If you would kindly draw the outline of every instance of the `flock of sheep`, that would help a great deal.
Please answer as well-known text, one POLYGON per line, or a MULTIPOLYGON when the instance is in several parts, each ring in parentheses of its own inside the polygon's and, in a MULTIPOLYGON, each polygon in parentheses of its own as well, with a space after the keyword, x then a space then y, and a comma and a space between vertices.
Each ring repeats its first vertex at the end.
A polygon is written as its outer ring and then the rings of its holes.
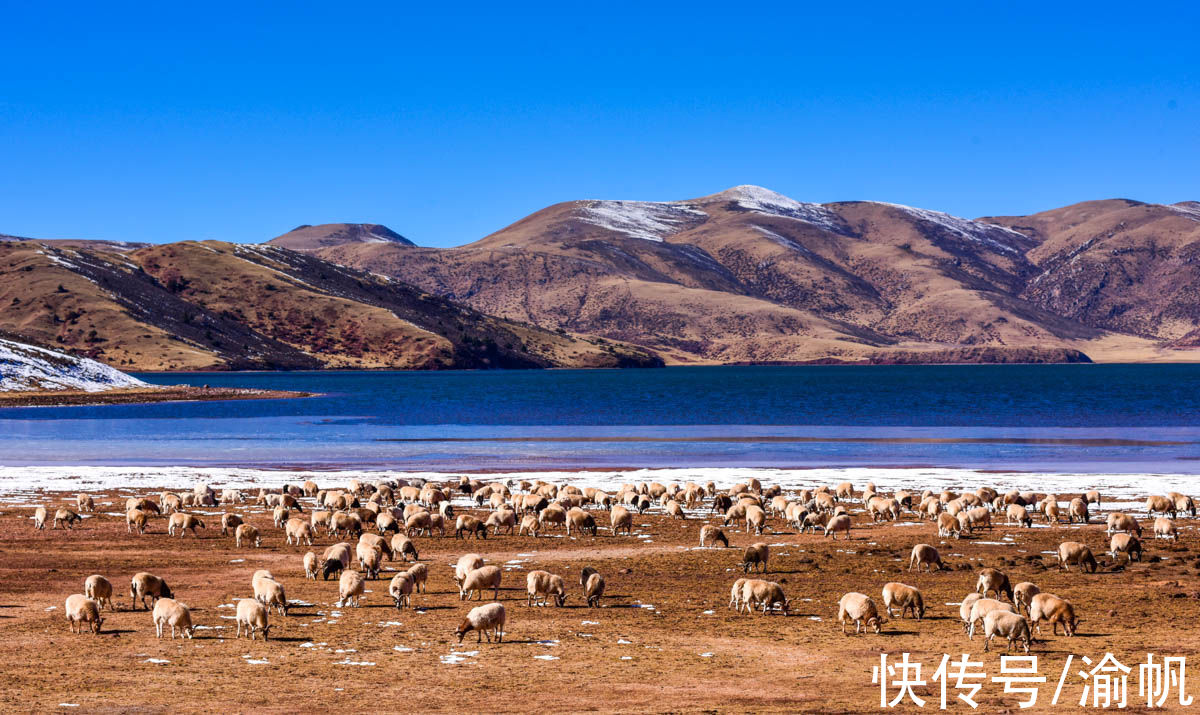
MULTIPOLYGON (((352 480, 346 488, 322 490, 313 482, 260 491, 253 502, 268 509, 289 545, 311 544, 318 533, 349 539, 302 557, 307 579, 338 577, 338 605, 358 606, 368 579, 378 579, 384 559, 415 563, 391 578, 388 591, 397 609, 410 608, 413 594, 424 592, 429 569, 420 559, 412 536, 445 535, 452 520, 455 539, 483 539, 500 533, 537 535, 556 527, 570 534, 598 534, 596 514, 605 512, 612 535, 632 534, 633 516, 658 506, 672 518, 685 519, 708 506, 708 514, 760 535, 773 517, 802 532, 821 530, 827 538, 850 537, 853 505, 874 522, 897 520, 905 511, 936 523, 939 536, 957 538, 990 525, 1001 513, 1010 525, 1031 526, 1036 513, 1049 523, 1062 520, 1057 496, 1015 491, 1002 494, 987 486, 966 494, 899 491, 884 497, 870 483, 859 493, 849 483, 801 490, 788 498, 778 486, 765 488, 754 478, 722 492, 713 484, 625 484, 615 495, 599 489, 537 482, 483 482, 463 476, 455 483, 352 480), (456 515, 450 501, 456 495, 490 511, 484 520, 467 513, 456 515), (303 499, 312 499, 308 518, 301 517, 303 499)), ((1008 576, 995 568, 980 569, 975 591, 962 601, 959 614, 971 638, 982 625, 985 651, 996 636, 1030 651, 1032 624, 1039 633, 1043 622, 1074 636, 1079 620, 1073 604, 1026 581, 1012 587, 1008 576)), ((162 493, 160 500, 133 496, 126 503, 127 531, 144 535, 155 518, 166 517, 168 535, 183 537, 207 526, 201 517, 184 509, 244 504, 252 500, 239 490, 227 489, 219 495, 207 485, 198 485, 191 493, 162 493)), ((455 630, 460 643, 468 632, 501 641, 507 614, 498 599, 503 571, 474 552, 459 557, 453 572, 461 600, 480 599, 489 591, 493 601, 471 609, 455 630)), ((188 607, 177 600, 163 578, 142 572, 131 578, 130 601, 151 611, 158 637, 192 636, 195 629, 188 607)), ((237 636, 269 638, 271 611, 287 616, 285 588, 268 570, 258 570, 251 579, 253 597, 237 600, 237 636)), ((65 611, 72 632, 100 632, 104 605, 115 611, 112 582, 98 574, 86 578, 83 593, 67 597, 65 611)), ((731 588, 729 607, 740 612, 789 613, 790 603, 780 583, 756 578, 738 578, 731 588)), ((1175 516, 1182 511, 1195 516, 1195 502, 1185 495, 1174 493, 1147 499, 1155 538, 1178 539, 1175 516)), ((839 600, 838 619, 844 634, 848 624, 879 633, 886 620, 871 596, 851 591, 839 600)), ((1142 551, 1140 522, 1129 514, 1109 513, 1110 556, 1138 560, 1142 551)), ((893 581, 882 586, 881 596, 886 616, 923 618, 926 609, 920 590, 893 581)), ((527 605, 564 605, 568 594, 564 577, 538 569, 527 574, 527 605)), ((261 547, 263 532, 234 512, 221 514, 221 534, 233 534, 237 547, 261 547)), ((1097 561, 1088 545, 1066 540, 1057 547, 1058 568, 1096 571, 1097 561)), ((1066 521, 1088 523, 1102 499, 1095 490, 1068 502, 1066 521)), ((912 547, 908 570, 946 569, 936 547, 922 542, 912 547)), ((588 606, 599 606, 606 580, 593 568, 586 567, 578 579, 588 606)), ((767 571, 769 545, 755 542, 742 551, 742 572, 767 571)), ((700 530, 700 546, 731 545, 721 526, 705 523, 700 530)), ((63 506, 54 512, 52 527, 70 529, 82 519, 74 510, 63 506)), ((75 504, 79 512, 95 511, 94 498, 80 493, 75 504)), ((33 516, 35 528, 45 529, 50 511, 39 506, 33 516)))

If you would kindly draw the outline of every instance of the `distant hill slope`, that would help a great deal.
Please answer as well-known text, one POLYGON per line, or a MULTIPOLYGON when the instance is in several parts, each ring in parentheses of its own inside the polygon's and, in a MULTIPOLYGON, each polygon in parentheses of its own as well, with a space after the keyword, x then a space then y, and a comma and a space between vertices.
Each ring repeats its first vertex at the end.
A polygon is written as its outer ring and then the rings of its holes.
POLYGON ((39 241, 0 242, 0 330, 130 370, 378 368, 411 369, 478 368, 585 367, 657 364, 658 360, 646 352, 601 339, 570 335, 494 318, 394 280, 329 263, 316 257, 274 246, 246 246, 217 242, 153 245, 126 252, 91 246, 74 247, 39 241))
POLYGON ((394 244, 412 246, 412 242, 385 226, 377 224, 359 224, 335 223, 334 224, 302 225, 287 233, 270 240, 270 244, 303 252, 308 252, 348 244, 394 244))
POLYGON ((145 386, 146 383, 113 368, 92 360, 0 338, 0 392, 36 390, 81 390, 89 392, 97 392, 116 388, 145 386))
POLYGON ((1008 220, 968 220, 936 211, 879 202, 803 203, 761 187, 739 186, 707 197, 673 202, 583 200, 552 205, 474 243, 448 250, 360 241, 322 248, 315 253, 332 261, 395 277, 486 312, 551 328, 600 335, 648 347, 674 362, 784 362, 1059 361, 1136 354, 1138 359, 1178 359, 1156 337, 1076 314, 1029 289, 1043 269, 1038 259, 1048 237, 1008 220))

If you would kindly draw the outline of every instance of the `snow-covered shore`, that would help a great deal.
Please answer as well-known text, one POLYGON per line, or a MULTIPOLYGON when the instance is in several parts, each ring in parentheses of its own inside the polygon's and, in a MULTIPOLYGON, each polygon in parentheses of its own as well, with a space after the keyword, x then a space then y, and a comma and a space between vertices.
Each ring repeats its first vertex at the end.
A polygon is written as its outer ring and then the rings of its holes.
POLYGON ((146 383, 111 367, 93 360, 8 340, 0 339, 0 392, 44 390, 80 390, 88 392, 98 392, 118 388, 145 387, 146 383))

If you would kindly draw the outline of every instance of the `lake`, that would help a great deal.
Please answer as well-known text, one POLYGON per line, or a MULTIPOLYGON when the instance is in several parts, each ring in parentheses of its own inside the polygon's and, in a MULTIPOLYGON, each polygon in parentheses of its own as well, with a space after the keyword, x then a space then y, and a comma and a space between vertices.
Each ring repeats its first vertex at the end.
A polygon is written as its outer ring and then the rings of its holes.
POLYGON ((298 390, 322 393, 309 399, 0 409, 0 466, 34 465, 231 466, 302 469, 515 470, 740 467, 940 467, 1055 472, 1194 473, 1200 469, 1200 365, 1012 365, 968 366, 685 367, 660 369, 519 371, 209 373, 138 375, 147 382, 298 390))

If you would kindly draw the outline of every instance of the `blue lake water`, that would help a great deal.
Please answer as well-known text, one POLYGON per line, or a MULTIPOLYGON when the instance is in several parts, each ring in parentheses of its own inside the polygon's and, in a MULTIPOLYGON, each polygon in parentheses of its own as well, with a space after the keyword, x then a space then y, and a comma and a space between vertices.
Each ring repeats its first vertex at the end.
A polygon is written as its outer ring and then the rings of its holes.
POLYGON ((0 409, 0 465, 120 465, 467 470, 666 467, 936 466, 1009 470, 1194 473, 1200 470, 1200 365, 1018 365, 990 366, 689 367, 651 370, 215 373, 138 375, 147 381, 298 390, 322 393, 309 399, 40 408, 0 409))

